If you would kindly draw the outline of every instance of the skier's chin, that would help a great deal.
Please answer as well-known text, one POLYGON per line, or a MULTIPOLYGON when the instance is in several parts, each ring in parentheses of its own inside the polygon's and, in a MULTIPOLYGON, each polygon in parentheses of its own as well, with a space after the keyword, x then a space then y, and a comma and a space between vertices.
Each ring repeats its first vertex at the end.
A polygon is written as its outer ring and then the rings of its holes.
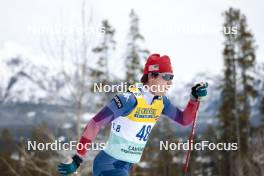
POLYGON ((166 91, 164 92, 158 92, 154 95, 159 96, 165 96, 166 95, 166 91))

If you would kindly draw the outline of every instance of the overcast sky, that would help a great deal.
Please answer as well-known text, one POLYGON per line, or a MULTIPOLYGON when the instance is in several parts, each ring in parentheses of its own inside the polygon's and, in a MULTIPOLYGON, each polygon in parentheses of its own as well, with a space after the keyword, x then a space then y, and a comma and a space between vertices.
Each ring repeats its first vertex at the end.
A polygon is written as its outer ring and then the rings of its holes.
MULTIPOLYGON (((98 27, 102 19, 108 19, 110 23, 117 30, 115 38, 119 44, 118 49, 110 62, 115 74, 121 73, 123 69, 120 65, 117 69, 117 63, 124 53, 124 43, 127 33, 129 11, 133 8, 140 18, 140 27, 141 33, 146 39, 144 46, 152 52, 157 53, 165 54, 171 57, 174 68, 175 78, 182 80, 189 80, 198 72, 206 71, 215 73, 222 69, 222 61, 223 37, 221 33, 223 20, 222 12, 231 6, 240 9, 246 16, 249 27, 253 32, 258 46, 257 53, 257 58, 258 62, 264 62, 264 22, 263 24, 264 14, 263 10, 264 4, 258 0, 199 0, 135 0, 131 1, 127 0, 114 0, 110 1, 97 0, 86 2, 93 10, 93 24, 94 28, 98 27)), ((77 24, 80 18, 81 0, 44 0, 40 1, 32 0, 10 0, 8 1, 2 1, 0 8, 0 19, 2 23, 0 27, 0 59, 15 54, 19 54, 31 56, 37 58, 42 56, 42 50, 40 46, 40 36, 36 33, 32 33, 32 29, 46 26, 50 26, 60 24, 67 26, 77 24)))

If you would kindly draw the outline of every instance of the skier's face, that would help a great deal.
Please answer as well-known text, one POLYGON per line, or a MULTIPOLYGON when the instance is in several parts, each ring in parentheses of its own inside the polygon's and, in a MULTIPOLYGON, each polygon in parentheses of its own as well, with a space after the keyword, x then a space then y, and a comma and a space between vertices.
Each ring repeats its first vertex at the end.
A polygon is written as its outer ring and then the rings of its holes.
POLYGON ((150 92, 151 90, 152 94, 159 96, 162 96, 166 94, 172 84, 172 82, 173 74, 171 73, 163 73, 161 74, 160 74, 156 77, 154 77, 150 76, 148 80, 148 85, 151 86, 150 92))

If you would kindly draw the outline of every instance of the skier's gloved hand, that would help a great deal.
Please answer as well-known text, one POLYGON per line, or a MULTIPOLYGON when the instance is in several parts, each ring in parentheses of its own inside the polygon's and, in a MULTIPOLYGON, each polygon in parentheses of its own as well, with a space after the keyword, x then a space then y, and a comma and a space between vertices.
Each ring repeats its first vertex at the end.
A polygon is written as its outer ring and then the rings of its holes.
POLYGON ((196 101, 201 101, 207 94, 207 90, 208 84, 209 83, 205 82, 206 83, 202 82, 200 83, 199 83, 195 85, 192 87, 191 98, 196 101))
POLYGON ((68 164, 60 163, 58 166, 58 171, 61 175, 65 176, 70 174, 76 172, 76 171, 82 162, 83 161, 78 155, 74 155, 72 158, 72 163, 68 164))

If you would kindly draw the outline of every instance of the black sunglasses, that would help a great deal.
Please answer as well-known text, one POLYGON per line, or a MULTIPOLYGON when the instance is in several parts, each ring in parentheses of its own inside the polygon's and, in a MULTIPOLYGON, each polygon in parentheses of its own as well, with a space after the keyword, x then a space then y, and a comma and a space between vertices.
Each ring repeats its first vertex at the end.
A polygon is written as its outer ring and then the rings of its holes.
POLYGON ((163 73, 153 73, 151 74, 155 76, 160 75, 164 80, 168 81, 173 80, 174 75, 173 74, 163 73))
POLYGON ((168 81, 173 80, 174 75, 171 74, 161 73, 160 74, 164 80, 168 81))

